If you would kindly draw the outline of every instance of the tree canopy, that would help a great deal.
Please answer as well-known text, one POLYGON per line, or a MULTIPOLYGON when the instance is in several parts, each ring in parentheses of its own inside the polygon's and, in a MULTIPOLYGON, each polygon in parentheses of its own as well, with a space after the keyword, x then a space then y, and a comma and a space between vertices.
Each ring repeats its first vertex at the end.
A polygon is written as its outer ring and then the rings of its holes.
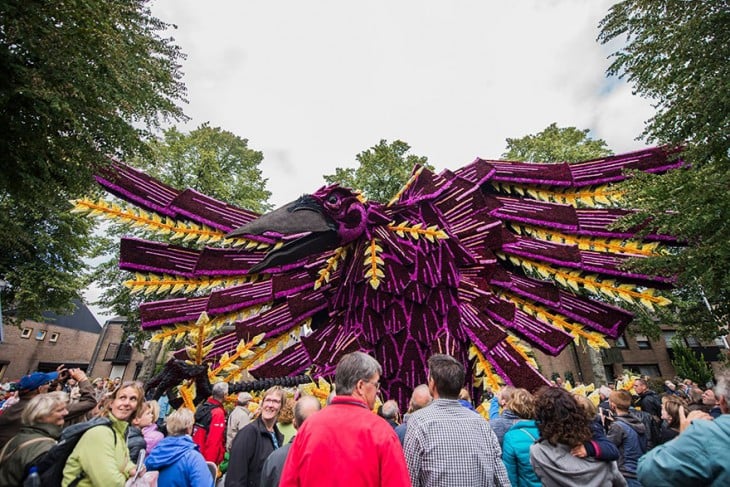
POLYGON ((606 142, 600 139, 590 139, 588 129, 580 130, 574 127, 559 127, 553 123, 539 133, 518 138, 507 138, 507 151, 501 155, 504 159, 518 161, 545 162, 576 162, 608 156, 614 153, 607 147, 606 142))
POLYGON ((408 180, 415 165, 420 165, 433 170, 426 157, 407 154, 411 148, 409 144, 399 140, 389 143, 382 138, 379 143, 369 149, 358 154, 356 159, 360 165, 356 168, 345 168, 337 167, 334 174, 323 176, 327 183, 332 184, 337 183, 343 186, 362 191, 367 198, 385 204, 393 198, 408 180))
POLYGON ((180 62, 183 55, 172 39, 160 36, 170 26, 152 16, 144 0, 133 0, 40 2, 0 0, 0 111, 0 152, 4 157, 0 172, 0 224, 4 229, 0 244, 0 276, 11 284, 2 294, 3 304, 12 311, 15 318, 39 317, 43 310, 66 311, 83 286, 83 258, 86 251, 90 224, 68 214, 68 200, 90 191, 94 167, 105 163, 108 155, 118 155, 128 159, 145 148, 144 139, 164 121, 185 119, 179 103, 184 102, 185 88, 181 81, 180 62))
POLYGON ((248 140, 220 128, 205 123, 187 134, 180 132, 176 127, 166 130, 162 138, 153 139, 150 143, 152 155, 147 159, 142 159, 138 161, 141 168, 151 175, 178 188, 190 187, 220 200, 257 212, 262 213, 272 208, 267 202, 272 193, 265 189, 267 180, 263 177, 259 167, 263 159, 263 154, 248 147, 248 140))
POLYGON ((662 319, 677 323, 680 332, 707 338, 727 333, 730 292, 730 199, 726 196, 730 185, 730 63, 730 9, 727 1, 627 0, 613 6, 601 23, 600 43, 619 41, 607 74, 627 78, 637 94, 655 101, 656 113, 647 123, 642 137, 650 143, 685 147, 682 157, 689 163, 686 170, 673 171, 661 178, 643 176, 632 179, 628 186, 630 203, 641 212, 626 224, 648 217, 659 230, 675 235, 689 244, 685 250, 646 260, 641 268, 677 276, 676 309, 662 319))

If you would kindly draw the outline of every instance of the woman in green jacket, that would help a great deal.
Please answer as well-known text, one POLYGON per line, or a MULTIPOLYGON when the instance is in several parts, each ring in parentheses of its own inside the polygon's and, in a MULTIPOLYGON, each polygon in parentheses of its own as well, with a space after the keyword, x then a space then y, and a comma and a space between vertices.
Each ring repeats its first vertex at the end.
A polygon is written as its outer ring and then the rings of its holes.
POLYGON ((39 394, 29 401, 22 414, 21 419, 23 425, 18 434, 9 441, 0 453, 0 486, 7 486, 22 485, 24 479, 28 472, 29 466, 33 464, 35 460, 55 445, 64 425, 64 419, 68 412, 67 408, 68 396, 65 392, 53 392, 44 394, 39 394))
POLYGON ((111 419, 111 427, 99 426, 92 428, 85 432, 69 457, 63 472, 64 476, 62 486, 66 487, 79 477, 78 487, 123 487, 127 479, 135 473, 136 466, 130 461, 126 440, 126 434, 130 419, 135 417, 144 404, 144 395, 140 382, 125 382, 116 389, 100 415, 111 419))

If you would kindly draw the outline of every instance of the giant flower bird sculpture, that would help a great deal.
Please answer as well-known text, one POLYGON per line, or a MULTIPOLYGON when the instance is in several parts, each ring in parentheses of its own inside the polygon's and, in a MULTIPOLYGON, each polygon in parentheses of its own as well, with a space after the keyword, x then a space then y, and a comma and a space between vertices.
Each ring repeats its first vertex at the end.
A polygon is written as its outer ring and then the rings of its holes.
POLYGON ((190 345, 177 356, 208 367, 210 380, 236 380, 244 369, 256 378, 295 376, 330 377, 341 355, 356 350, 371 353, 383 366, 381 384, 386 396, 405 404, 414 386, 427 380, 426 358, 435 352, 449 353, 468 365, 473 381, 495 387, 507 383, 533 390, 548 382, 537 370, 530 348, 555 356, 573 340, 584 340, 593 347, 607 346, 605 337, 618 338, 633 316, 617 305, 622 302, 654 307, 669 303, 656 290, 670 286, 670 278, 633 272, 626 262, 658 253, 660 243, 675 244, 674 238, 645 229, 615 230, 613 224, 631 210, 621 208, 621 196, 613 184, 626 179, 629 170, 660 173, 682 165, 673 150, 656 148, 574 164, 528 163, 478 159, 458 170, 436 174, 418 167, 400 193, 387 205, 368 201, 352 190, 332 184, 263 216, 220 202, 190 189, 179 191, 117 161, 96 179, 107 191, 141 208, 137 210, 102 201, 77 200, 76 211, 110 215, 182 240, 180 244, 131 238, 121 240, 120 267, 137 274, 128 285, 150 294, 172 293, 172 297, 141 305, 141 327, 156 332, 156 339, 177 340, 186 336, 190 345))

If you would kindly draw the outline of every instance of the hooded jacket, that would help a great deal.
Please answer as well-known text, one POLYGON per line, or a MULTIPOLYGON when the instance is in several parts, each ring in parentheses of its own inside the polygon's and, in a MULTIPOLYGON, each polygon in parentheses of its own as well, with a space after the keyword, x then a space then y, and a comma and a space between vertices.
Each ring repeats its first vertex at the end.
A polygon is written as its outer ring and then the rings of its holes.
POLYGON ((618 468, 626 478, 636 478, 636 472, 638 460, 646 450, 646 429, 643 423, 637 418, 629 414, 616 415, 616 419, 611 425, 607 434, 608 438, 618 447, 619 451, 618 468))
POLYGON ((530 460, 535 472, 545 487, 559 486, 596 487, 619 486, 627 486, 626 481, 619 471, 615 462, 600 461, 589 458, 579 458, 572 455, 568 446, 564 444, 551 445, 548 441, 543 440, 530 446, 530 460))
POLYGON ((159 471, 158 485, 169 487, 212 487, 215 483, 204 458, 190 436, 185 434, 184 436, 171 436, 164 438, 157 444, 145 461, 145 466, 148 471, 155 470, 159 471))
POLYGON ((644 486, 660 485, 682 486, 701 485, 717 487, 730 485, 730 414, 724 414, 714 420, 694 420, 690 426, 676 438, 651 450, 639 459, 638 478, 644 486))
POLYGON ((525 486, 536 487, 542 485, 534 471, 530 462, 530 447, 540 436, 535 420, 530 419, 518 421, 505 433, 504 438, 502 452, 502 459, 504 463, 511 483, 513 487, 520 487, 525 486))
POLYGON ((490 426, 498 439, 500 446, 502 446, 505 433, 517 422, 521 420, 521 418, 509 409, 504 409, 501 415, 490 420, 490 426))

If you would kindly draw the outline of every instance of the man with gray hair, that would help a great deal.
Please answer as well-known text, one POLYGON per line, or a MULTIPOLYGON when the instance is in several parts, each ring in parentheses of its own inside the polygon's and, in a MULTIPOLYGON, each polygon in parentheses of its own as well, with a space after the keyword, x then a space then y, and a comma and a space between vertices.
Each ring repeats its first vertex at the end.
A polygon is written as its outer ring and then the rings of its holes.
POLYGON ((233 440, 238 432, 245 426, 251 422, 251 413, 248 408, 249 403, 252 398, 251 394, 247 392, 240 392, 237 397, 237 403, 233 410, 229 414, 228 421, 226 446, 227 450, 230 450, 233 440))
POLYGON ((218 382, 212 386, 212 395, 204 402, 198 406, 195 412, 195 423, 192 436, 193 440, 198 446, 205 460, 219 464, 221 463, 224 457, 226 444, 226 414, 223 406, 223 402, 228 392, 229 385, 225 382, 218 382))
POLYGON ((296 439, 292 445, 282 473, 280 486, 321 486, 352 485, 393 486, 404 487, 410 484, 403 453, 393 428, 373 411, 380 385, 381 366, 373 357, 361 352, 354 352, 344 356, 338 363, 335 374, 336 395, 329 406, 309 418, 299 430, 296 439))
MULTIPOLYGON (((269 455, 263 465, 261 477, 261 487, 278 487, 282 471, 292 443, 296 440, 296 435, 287 444, 276 450, 269 455)), ((306 395, 299 398, 294 407, 294 411, 293 426, 297 431, 308 417, 321 409, 321 405, 319 400, 313 396, 306 395)))
POLYGON ((730 368, 720 374, 715 390, 715 395, 722 414, 713 420, 705 411, 695 410, 686 415, 684 407, 680 408, 680 435, 673 440, 656 447, 644 455, 639 460, 637 472, 639 481, 644 485, 661 485, 674 486, 697 485, 730 486, 730 368))

